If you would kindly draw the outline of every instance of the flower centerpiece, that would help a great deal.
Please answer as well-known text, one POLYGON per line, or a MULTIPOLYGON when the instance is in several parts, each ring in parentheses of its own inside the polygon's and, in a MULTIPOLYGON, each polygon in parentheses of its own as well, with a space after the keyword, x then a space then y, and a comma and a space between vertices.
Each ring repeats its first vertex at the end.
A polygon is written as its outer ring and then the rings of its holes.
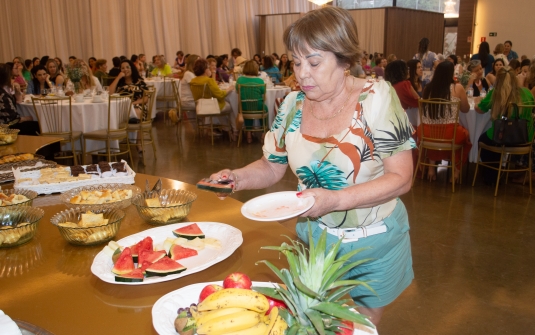
POLYGON ((342 238, 331 246, 327 246, 327 233, 325 229, 315 245, 309 228, 309 239, 310 243, 308 250, 301 242, 292 240, 279 246, 261 247, 267 249, 279 251, 287 258, 289 269, 278 269, 270 261, 260 261, 268 266, 277 276, 283 284, 275 288, 255 287, 253 289, 267 296, 284 302, 289 310, 280 309, 279 312, 289 327, 286 335, 305 334, 333 335, 342 329, 350 327, 355 323, 373 327, 367 317, 354 311, 355 306, 350 306, 353 302, 346 298, 348 293, 358 286, 362 285, 375 293, 367 282, 346 278, 346 274, 351 270, 370 259, 353 260, 352 258, 364 249, 357 249, 337 257, 342 242, 342 238))
POLYGON ((69 80, 69 81, 73 83, 75 92, 78 92, 80 89, 80 83, 83 76, 86 75, 81 67, 69 65, 68 65, 64 68, 66 68, 66 75, 69 80))
POLYGON ((468 71, 465 70, 460 76, 459 81, 462 86, 466 89, 467 89, 467 87, 471 73, 472 72, 468 71))

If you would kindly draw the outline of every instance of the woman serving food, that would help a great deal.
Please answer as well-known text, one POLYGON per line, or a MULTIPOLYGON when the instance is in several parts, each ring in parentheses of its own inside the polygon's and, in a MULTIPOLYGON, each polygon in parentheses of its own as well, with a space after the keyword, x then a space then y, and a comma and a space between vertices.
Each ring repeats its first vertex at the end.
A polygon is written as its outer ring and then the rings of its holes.
MULTIPOLYGON (((413 275, 407 212, 398 197, 410 189, 412 172, 411 137, 413 130, 393 88, 385 81, 365 80, 349 76, 349 69, 361 57, 356 26, 348 11, 335 7, 325 7, 308 13, 285 30, 284 41, 295 62, 294 71, 302 91, 289 93, 282 105, 271 129, 266 135, 262 158, 241 169, 219 171, 211 176, 211 180, 230 179, 236 191, 265 188, 279 182, 289 165, 298 178, 300 191, 297 197, 315 197, 315 205, 302 215, 310 219, 313 239, 317 240, 324 229, 328 232, 328 243, 335 243, 340 237, 345 236, 341 253, 363 247, 371 247, 358 254, 359 258, 373 258, 348 276, 353 279, 370 280, 376 295, 361 286, 350 292, 360 312, 371 317, 372 322, 378 324, 385 306, 392 302, 412 281, 413 275), (367 230, 367 237, 356 239, 355 232, 367 230)), ((299 238, 308 243, 308 223, 300 222, 296 228, 299 238)))

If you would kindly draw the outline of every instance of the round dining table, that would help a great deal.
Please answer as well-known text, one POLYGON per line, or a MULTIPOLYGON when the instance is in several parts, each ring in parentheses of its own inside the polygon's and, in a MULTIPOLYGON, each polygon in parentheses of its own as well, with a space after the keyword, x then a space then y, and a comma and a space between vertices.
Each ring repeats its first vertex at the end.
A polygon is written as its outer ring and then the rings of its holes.
MULTIPOLYGON (((102 129, 107 129, 108 125, 108 99, 101 102, 92 102, 92 97, 87 97, 81 102, 75 102, 73 98, 71 105, 72 113, 72 131, 90 132, 102 129)), ((31 101, 22 103, 17 105, 17 110, 21 116, 30 116, 34 120, 38 120, 35 110, 31 101)), ((62 107, 62 126, 64 131, 69 131, 68 104, 62 107)), ((112 128, 116 128, 120 125, 117 118, 116 105, 112 104, 110 112, 111 112, 110 122, 112 128)), ((97 150, 103 146, 102 142, 87 140, 87 151, 97 150)), ((130 117, 137 117, 133 108, 131 108, 130 117)), ((75 144, 78 151, 80 149, 78 140, 75 144)), ((71 145, 68 143, 65 145, 68 151, 71 145)), ((45 126, 44 132, 48 131, 45 126)))
MULTIPOLYGON (((476 163, 478 155, 478 140, 482 133, 489 129, 492 123, 490 119, 491 113, 487 113, 481 114, 476 112, 472 104, 470 110, 466 113, 459 113, 459 124, 468 130, 472 147, 469 154, 469 162, 476 163)), ((418 113, 418 108, 408 108, 406 112, 410 122, 417 127, 420 125, 420 119, 418 113)))
MULTIPOLYGON (((195 186, 171 179, 161 178, 163 188, 185 189, 196 193, 198 197, 184 222, 221 222, 242 230, 243 243, 232 255, 200 272, 170 281, 139 286, 121 285, 104 282, 90 272, 90 268, 94 258, 106 244, 88 247, 71 245, 63 239, 58 230, 50 221, 51 217, 67 207, 59 202, 59 195, 40 196, 34 200, 33 206, 42 208, 46 213, 39 223, 37 235, 28 243, 12 248, 0 249, 0 309, 12 318, 32 324, 57 335, 88 334, 156 334, 152 324, 151 310, 155 302, 165 294, 191 284, 222 280, 233 271, 247 273, 254 281, 279 281, 266 265, 255 265, 260 260, 269 260, 278 267, 287 267, 286 260, 275 251, 259 250, 263 246, 277 246, 288 240, 284 235, 296 240, 296 233, 275 222, 262 222, 252 221, 242 216, 240 210, 242 203, 230 197, 222 201, 213 193, 197 190, 195 186)), ((135 207, 132 205, 125 209, 126 214, 115 240, 152 228, 139 216, 135 207)), ((135 184, 144 189, 146 179, 152 186, 160 177, 136 174, 135 184)))
POLYGON ((156 97, 152 111, 152 118, 155 118, 157 113, 157 109, 168 108, 172 108, 176 107, 176 103, 173 101, 157 101, 158 97, 167 96, 167 97, 174 96, 174 91, 172 87, 172 81, 175 81, 178 87, 180 79, 172 78, 159 78, 148 78, 144 79, 145 83, 150 86, 154 87, 156 91, 156 97))

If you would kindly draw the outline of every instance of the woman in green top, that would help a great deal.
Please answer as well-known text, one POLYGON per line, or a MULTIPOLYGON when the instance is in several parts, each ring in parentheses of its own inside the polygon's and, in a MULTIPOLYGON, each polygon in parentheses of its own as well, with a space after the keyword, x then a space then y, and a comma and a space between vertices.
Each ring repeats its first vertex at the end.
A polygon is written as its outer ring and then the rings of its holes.
POLYGON ((19 58, 18 56, 13 59, 13 63, 17 65, 20 64, 21 68, 21 73, 26 82, 28 82, 32 80, 31 74, 29 70, 26 68, 24 60, 20 57, 19 58))
MULTIPOLYGON (((510 103, 527 104, 534 104, 534 98, 530 91, 526 88, 518 86, 515 71, 508 67, 502 67, 496 75, 495 88, 489 92, 485 98, 483 98, 475 108, 476 112, 483 114, 491 110, 491 120, 493 121, 498 119, 506 114, 509 118, 513 112, 511 108, 508 108, 510 103)), ((529 141, 532 141, 534 132, 531 109, 526 108, 519 110, 519 117, 528 121, 528 135, 529 141)), ((493 141, 494 129, 494 122, 492 126, 484 133, 480 136, 479 141, 489 145, 500 146, 493 141)), ((481 159, 483 162, 494 161, 499 161, 501 155, 485 150, 481 150, 481 159)), ((484 173, 485 182, 491 184, 496 181, 497 171, 485 168, 484 173)))
MULTIPOLYGON (((250 60, 245 63, 243 70, 243 76, 239 77, 236 83, 238 85, 265 85, 263 86, 257 87, 253 90, 247 90, 247 99, 258 99, 258 104, 256 110, 261 110, 263 109, 267 111, 267 108, 262 100, 262 97, 265 93, 266 87, 264 81, 259 77, 259 67, 256 61, 250 60)), ((253 127, 253 120, 244 120, 245 129, 253 127)), ((250 131, 246 131, 247 141, 248 143, 252 143, 252 135, 250 131)), ((242 110, 247 111, 247 106, 242 101, 242 110)), ((262 120, 262 122, 266 122, 268 120, 262 120)))
POLYGON ((172 70, 169 64, 167 64, 165 58, 161 55, 157 56, 155 56, 155 60, 154 64, 157 66, 151 72, 152 76, 156 76, 171 77, 173 76, 172 70))

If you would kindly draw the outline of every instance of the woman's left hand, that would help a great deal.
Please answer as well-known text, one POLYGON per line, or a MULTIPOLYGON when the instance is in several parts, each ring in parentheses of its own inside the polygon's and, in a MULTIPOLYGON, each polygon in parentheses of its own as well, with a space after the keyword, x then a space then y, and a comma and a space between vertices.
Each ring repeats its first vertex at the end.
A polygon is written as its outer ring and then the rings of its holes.
POLYGON ((297 193, 298 198, 315 197, 315 202, 313 207, 306 212, 299 216, 306 217, 318 217, 327 214, 336 210, 336 207, 339 202, 338 197, 340 192, 333 191, 320 188, 315 188, 311 189, 307 189, 301 192, 297 193))

